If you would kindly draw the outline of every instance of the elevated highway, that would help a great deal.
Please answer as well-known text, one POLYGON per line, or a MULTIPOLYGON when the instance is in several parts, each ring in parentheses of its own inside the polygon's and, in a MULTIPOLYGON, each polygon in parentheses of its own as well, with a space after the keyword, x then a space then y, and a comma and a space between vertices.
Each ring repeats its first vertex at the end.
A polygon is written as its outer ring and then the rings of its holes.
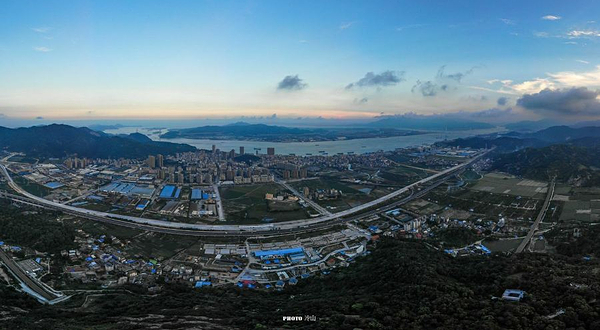
POLYGON ((410 192, 414 193, 420 191, 424 184, 444 180, 462 170, 489 152, 489 150, 483 152, 467 161, 406 186, 382 197, 350 209, 333 214, 329 214, 316 218, 290 221, 273 224, 243 225, 216 225, 184 223, 114 214, 74 207, 42 198, 29 193, 15 183, 5 165, 0 164, 0 170, 13 190, 17 192, 20 196, 2 192, 2 196, 13 200, 56 210, 97 221, 143 230, 182 235, 205 236, 246 236, 269 235, 301 232, 323 228, 343 222, 345 218, 370 210, 381 204, 388 202, 410 192))

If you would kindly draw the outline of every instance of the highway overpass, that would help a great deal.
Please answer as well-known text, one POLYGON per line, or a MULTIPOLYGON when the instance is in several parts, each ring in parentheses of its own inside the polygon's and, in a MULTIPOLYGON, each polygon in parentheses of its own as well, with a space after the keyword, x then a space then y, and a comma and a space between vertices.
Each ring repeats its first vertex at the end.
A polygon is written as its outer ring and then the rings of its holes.
POLYGON ((186 235, 196 232, 197 236, 229 236, 240 235, 244 236, 272 233, 276 231, 287 232, 302 231, 309 227, 321 227, 327 224, 338 222, 343 218, 362 212, 399 197, 408 192, 420 190, 421 186, 452 175, 468 166, 492 150, 487 150, 465 162, 408 185, 389 194, 347 210, 314 218, 269 224, 247 225, 216 225, 184 223, 130 216, 90 210, 75 207, 48 200, 29 193, 15 183, 5 165, 0 164, 0 170, 7 180, 10 187, 26 199, 26 202, 90 219, 118 225, 126 225, 127 227, 186 235))

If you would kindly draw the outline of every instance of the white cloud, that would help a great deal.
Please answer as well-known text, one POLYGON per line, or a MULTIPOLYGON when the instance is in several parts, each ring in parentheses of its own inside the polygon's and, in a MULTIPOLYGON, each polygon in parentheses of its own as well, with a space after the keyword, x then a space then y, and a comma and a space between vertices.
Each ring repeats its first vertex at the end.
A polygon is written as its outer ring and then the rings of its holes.
POLYGON ((356 22, 354 21, 352 22, 342 23, 339 27, 340 30, 344 30, 349 28, 355 24, 356 22))
POLYGON ((571 38, 591 37, 600 37, 600 31, 592 30, 572 30, 567 33, 567 36, 571 38))
POLYGON ((500 18, 500 22, 501 20, 504 24, 509 25, 514 25, 516 24, 515 21, 514 21, 510 19, 504 18, 500 18))
MULTIPOLYGON (((590 71, 582 72, 565 71, 554 73, 547 73, 547 77, 528 80, 519 83, 515 83, 511 80, 505 80, 495 79, 487 81, 488 85, 497 86, 497 89, 477 86, 471 86, 472 89, 483 90, 504 94, 532 94, 537 93, 545 89, 555 90, 561 88, 583 87, 592 88, 600 88, 600 65, 590 71)), ((577 60, 585 64, 586 61, 577 60)))
POLYGON ((585 64, 589 64, 590 62, 583 60, 578 59, 574 61, 585 64))
POLYGON ((37 46, 39 47, 34 47, 33 49, 38 52, 49 52, 53 50, 47 47, 41 46, 37 46))
POLYGON ((551 15, 547 15, 540 18, 543 20, 548 20, 552 21, 559 20, 563 17, 559 16, 551 15))
POLYGON ((553 80, 562 85, 568 87, 600 87, 600 66, 596 66, 594 70, 580 73, 568 71, 556 73, 550 73, 548 74, 553 80))
POLYGON ((49 32, 52 28, 48 27, 35 27, 37 28, 32 28, 30 29, 38 33, 44 33, 44 34, 49 32))

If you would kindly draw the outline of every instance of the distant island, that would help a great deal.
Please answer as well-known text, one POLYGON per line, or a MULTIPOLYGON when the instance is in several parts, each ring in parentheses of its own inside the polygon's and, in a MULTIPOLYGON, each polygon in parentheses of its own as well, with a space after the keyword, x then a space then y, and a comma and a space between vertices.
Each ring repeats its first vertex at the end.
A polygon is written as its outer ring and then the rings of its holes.
POLYGON ((193 128, 172 130, 161 135, 160 138, 167 139, 185 138, 190 139, 233 140, 242 140, 272 142, 311 142, 345 140, 416 135, 424 133, 419 131, 390 128, 373 128, 369 127, 353 128, 299 128, 259 124, 251 124, 243 122, 239 122, 233 124, 221 126, 205 126, 193 128))

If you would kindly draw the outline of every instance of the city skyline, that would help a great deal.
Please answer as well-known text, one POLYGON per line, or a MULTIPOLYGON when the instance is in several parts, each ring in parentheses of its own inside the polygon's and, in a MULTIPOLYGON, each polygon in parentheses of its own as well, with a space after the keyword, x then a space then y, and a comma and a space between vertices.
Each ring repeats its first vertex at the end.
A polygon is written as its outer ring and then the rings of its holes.
POLYGON ((577 0, 577 6, 558 1, 476 3, 472 1, 442 2, 426 5, 407 2, 340 3, 244 2, 178 2, 178 6, 141 2, 85 2, 70 4, 58 2, 30 3, 4 2, 0 22, 0 73, 0 124, 17 120, 34 123, 40 121, 65 122, 69 121, 190 119, 295 118, 361 119, 408 113, 423 115, 457 113, 482 121, 501 123, 520 120, 549 118, 574 122, 597 119, 600 114, 600 60, 600 27, 593 17, 600 4, 577 0))

